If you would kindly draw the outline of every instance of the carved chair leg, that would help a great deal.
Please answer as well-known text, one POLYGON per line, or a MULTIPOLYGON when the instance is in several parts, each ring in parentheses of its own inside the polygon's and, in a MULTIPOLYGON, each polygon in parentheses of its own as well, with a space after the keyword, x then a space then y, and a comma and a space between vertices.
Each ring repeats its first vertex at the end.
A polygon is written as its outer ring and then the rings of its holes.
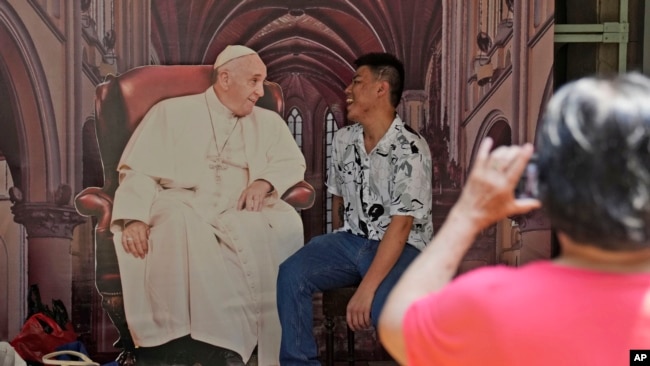
POLYGON ((355 344, 354 333, 348 326, 347 329, 347 341, 348 365, 350 366, 354 366, 355 364, 355 344))
POLYGON ((334 321, 332 317, 328 315, 325 318, 326 342, 326 350, 325 348, 326 354, 326 366, 333 366, 334 362, 334 346, 333 335, 334 321))

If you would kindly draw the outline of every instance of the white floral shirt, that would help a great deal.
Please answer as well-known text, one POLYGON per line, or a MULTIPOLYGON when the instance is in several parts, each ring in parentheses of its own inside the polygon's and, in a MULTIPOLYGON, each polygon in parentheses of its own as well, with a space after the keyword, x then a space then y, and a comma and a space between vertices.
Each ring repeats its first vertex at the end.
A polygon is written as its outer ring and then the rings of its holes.
POLYGON ((368 155, 364 146, 362 125, 358 124, 347 126, 336 131, 332 145, 332 157, 327 179, 328 193, 343 197, 344 207, 344 225, 338 231, 345 231, 374 240, 382 240, 393 215, 406 215, 413 216, 414 220, 407 243, 421 250, 433 238, 432 209, 432 165, 429 147, 425 140, 402 122, 397 115, 386 133, 372 151, 368 155))

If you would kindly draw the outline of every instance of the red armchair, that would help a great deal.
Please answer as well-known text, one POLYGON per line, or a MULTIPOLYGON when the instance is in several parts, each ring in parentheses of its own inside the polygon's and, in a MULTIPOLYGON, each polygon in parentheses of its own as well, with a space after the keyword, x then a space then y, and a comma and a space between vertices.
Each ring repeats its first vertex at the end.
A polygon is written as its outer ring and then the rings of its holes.
MULTIPOLYGON (((124 313, 120 275, 110 227, 113 199, 118 183, 117 165, 127 141, 148 110, 157 102, 167 98, 204 92, 211 84, 212 65, 191 66, 187 65, 177 66, 145 66, 133 69, 117 77, 109 75, 106 81, 96 87, 95 110, 95 127, 101 162, 95 162, 103 165, 103 187, 90 187, 85 189, 76 196, 75 205, 80 215, 96 217, 95 238, 96 286, 102 298, 102 305, 120 334, 115 346, 123 350, 117 360, 120 365, 134 365, 134 345, 130 335, 124 313)), ((313 187, 303 180, 287 191, 282 198, 297 209, 306 209, 313 205, 315 195, 313 187)), ((284 104, 282 91, 278 83, 264 82, 265 96, 258 101, 257 105, 283 114, 284 104)))

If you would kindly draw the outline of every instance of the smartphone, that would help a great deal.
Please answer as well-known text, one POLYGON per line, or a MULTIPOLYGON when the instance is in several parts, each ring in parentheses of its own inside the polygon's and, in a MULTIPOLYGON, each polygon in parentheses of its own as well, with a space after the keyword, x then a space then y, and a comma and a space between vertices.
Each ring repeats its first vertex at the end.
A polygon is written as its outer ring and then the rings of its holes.
POLYGON ((534 155, 529 161, 521 176, 519 181, 515 189, 515 197, 518 198, 535 198, 535 199, 539 197, 538 181, 538 171, 537 160, 534 155))

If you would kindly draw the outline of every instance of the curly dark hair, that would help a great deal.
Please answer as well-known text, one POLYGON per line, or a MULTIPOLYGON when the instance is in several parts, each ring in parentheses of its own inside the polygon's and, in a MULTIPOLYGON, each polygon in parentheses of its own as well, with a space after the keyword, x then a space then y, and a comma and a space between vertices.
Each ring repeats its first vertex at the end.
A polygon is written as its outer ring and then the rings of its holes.
POLYGON ((576 241, 615 251, 643 249, 650 246, 650 79, 638 73, 630 73, 607 78, 595 77, 584 78, 565 85, 552 97, 547 107, 537 142, 540 198, 553 226, 576 241))

